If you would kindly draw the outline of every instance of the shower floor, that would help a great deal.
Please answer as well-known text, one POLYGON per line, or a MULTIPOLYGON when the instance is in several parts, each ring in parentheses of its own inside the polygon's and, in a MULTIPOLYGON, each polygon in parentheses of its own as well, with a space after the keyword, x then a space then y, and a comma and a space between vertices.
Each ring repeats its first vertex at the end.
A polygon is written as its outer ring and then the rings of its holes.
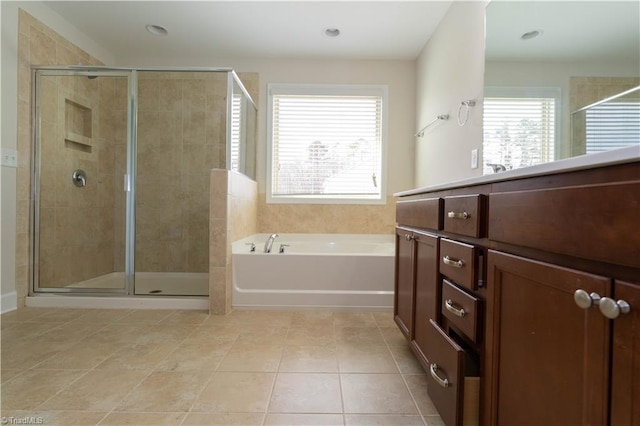
MULTIPOLYGON (((209 293, 209 282, 208 273, 158 272, 137 272, 135 275, 135 295, 159 295, 182 296, 207 296, 209 293)), ((65 286, 69 288, 110 289, 124 289, 125 285, 124 283, 125 277, 123 272, 114 272, 65 286)))

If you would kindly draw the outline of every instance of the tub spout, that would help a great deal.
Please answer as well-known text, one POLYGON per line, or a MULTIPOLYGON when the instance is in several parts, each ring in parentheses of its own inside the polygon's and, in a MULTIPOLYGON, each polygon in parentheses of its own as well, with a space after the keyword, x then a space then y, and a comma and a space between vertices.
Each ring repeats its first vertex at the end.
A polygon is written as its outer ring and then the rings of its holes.
POLYGON ((278 237, 278 234, 274 234, 276 233, 272 234, 271 234, 267 240, 264 247, 264 253, 270 253, 271 251, 274 240, 278 237))

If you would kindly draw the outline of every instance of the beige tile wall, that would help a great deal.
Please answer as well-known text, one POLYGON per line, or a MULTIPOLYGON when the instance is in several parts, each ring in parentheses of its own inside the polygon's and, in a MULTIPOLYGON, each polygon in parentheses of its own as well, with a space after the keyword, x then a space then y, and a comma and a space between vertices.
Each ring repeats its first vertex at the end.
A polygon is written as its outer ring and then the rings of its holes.
POLYGON ((210 313, 215 314, 225 314, 230 312, 232 308, 232 266, 231 243, 247 236, 257 233, 258 214, 257 183, 241 174, 221 169, 215 169, 211 171, 210 224, 210 252, 209 275, 210 313))
MULTIPOLYGON (((31 95, 31 65, 70 65, 74 64, 101 65, 98 60, 71 43, 23 10, 19 10, 18 61, 18 137, 17 145, 19 161, 17 173, 17 213, 16 236, 16 288, 18 295, 18 306, 24 306, 24 297, 28 294, 29 282, 29 252, 30 248, 29 235, 29 203, 31 179, 30 175, 31 145, 31 95)), ((57 108, 57 86, 52 83, 47 89, 48 100, 46 104, 49 108, 57 108)), ((47 136, 52 136, 56 134, 57 121, 53 120, 49 124, 47 136)), ((50 207, 44 214, 46 220, 55 222, 54 207, 50 207)), ((80 90, 86 90, 91 83, 87 81, 80 90)), ((52 275, 51 267, 45 274, 52 275)), ((54 243, 49 242, 48 251, 54 243)), ((82 226, 91 226, 88 221, 82 226)), ((54 237, 48 235, 49 241, 54 237)))
POLYGON ((395 198, 388 195, 385 205, 355 205, 287 204, 266 204, 266 194, 260 194, 258 198, 259 202, 258 227, 260 233, 356 233, 390 234, 394 232, 395 220, 395 198))
MULTIPOLYGON (((44 76, 41 80, 41 106, 40 195, 39 258, 40 286, 45 287, 59 287, 114 271, 114 214, 116 180, 114 173, 116 150, 118 146, 115 129, 116 123, 116 83, 115 78, 90 79, 70 76, 64 77, 44 76), (71 175, 78 168, 86 172, 87 184, 82 189, 73 185, 71 175)), ((126 106, 126 97, 119 100, 124 106, 120 108, 122 114, 126 106)))
POLYGON ((136 271, 208 272, 209 264, 208 248, 209 196, 210 169, 224 167, 226 155, 226 73, 174 73, 139 72, 138 146, 136 226, 136 271))

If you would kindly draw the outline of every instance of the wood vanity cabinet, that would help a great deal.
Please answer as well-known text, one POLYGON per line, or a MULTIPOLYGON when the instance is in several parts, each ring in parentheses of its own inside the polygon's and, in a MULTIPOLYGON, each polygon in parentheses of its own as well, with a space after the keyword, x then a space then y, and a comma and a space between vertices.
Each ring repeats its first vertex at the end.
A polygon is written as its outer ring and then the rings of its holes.
POLYGON ((634 284, 621 281, 615 281, 613 299, 625 301, 632 307, 629 312, 621 315, 613 321, 613 338, 611 384, 611 425, 640 425, 640 307, 640 282, 634 284))
POLYGON ((399 225, 396 229, 395 295, 394 302, 394 320, 411 345, 421 354, 420 343, 424 343, 429 319, 436 318, 439 306, 437 286, 438 254, 438 237, 433 234, 431 230, 441 229, 443 225, 442 214, 443 200, 439 198, 428 198, 418 200, 398 201, 396 205, 396 216, 399 225))
POLYGON ((407 338, 430 379, 427 390, 447 426, 474 424, 507 426, 640 425, 640 160, 513 178, 494 177, 399 193, 397 212, 399 235, 411 234, 398 247, 398 254, 409 253, 396 262, 397 297, 396 318, 407 338), (441 200, 442 222, 426 226, 420 206, 433 205, 434 200, 441 200), (432 245, 423 249, 427 273, 417 273, 420 245, 414 239, 419 232, 426 233, 432 245), (479 389, 479 410, 473 394, 467 395, 469 389, 479 389), (402 223, 422 217, 420 226, 402 223))
POLYGON ((400 330, 410 342, 413 337, 413 331, 415 298, 415 268, 414 264, 415 254, 415 246, 412 232, 404 228, 396 228, 395 286, 394 299, 394 319, 400 330))
POLYGON ((394 316, 394 320, 407 339, 421 355, 426 336, 429 319, 436 318, 439 304, 437 286, 438 244, 438 237, 431 234, 413 229, 398 227, 396 231, 396 270, 394 316))
POLYGON ((611 296, 611 279, 490 250, 488 257, 487 331, 486 358, 486 395, 490 401, 489 424, 510 425, 606 425, 607 405, 606 381, 608 374, 608 354, 610 341, 609 320, 596 309, 580 309, 574 302, 574 291, 582 289, 588 293, 594 292, 602 296, 611 296))

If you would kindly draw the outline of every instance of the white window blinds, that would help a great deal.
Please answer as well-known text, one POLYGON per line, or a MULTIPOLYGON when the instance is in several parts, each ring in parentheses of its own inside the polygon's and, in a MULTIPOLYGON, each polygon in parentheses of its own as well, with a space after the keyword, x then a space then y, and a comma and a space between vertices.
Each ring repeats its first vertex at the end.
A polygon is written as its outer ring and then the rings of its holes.
POLYGON ((271 93, 271 200, 278 198, 360 200, 381 200, 381 183, 383 136, 383 95, 294 94, 290 93, 271 93))
POLYGON ((543 163, 553 160, 554 156, 555 122, 555 98, 547 98, 486 97, 484 101, 484 108, 483 127, 484 131, 483 146, 483 174, 488 174, 503 170, 508 170, 543 163))
POLYGON ((585 112, 586 154, 601 152, 640 143, 640 101, 612 101, 587 109, 585 112))
POLYGON ((239 171, 240 169, 240 157, 241 135, 242 104, 242 95, 234 94, 232 98, 231 125, 231 145, 230 143, 231 153, 230 157, 231 159, 230 170, 239 171))

